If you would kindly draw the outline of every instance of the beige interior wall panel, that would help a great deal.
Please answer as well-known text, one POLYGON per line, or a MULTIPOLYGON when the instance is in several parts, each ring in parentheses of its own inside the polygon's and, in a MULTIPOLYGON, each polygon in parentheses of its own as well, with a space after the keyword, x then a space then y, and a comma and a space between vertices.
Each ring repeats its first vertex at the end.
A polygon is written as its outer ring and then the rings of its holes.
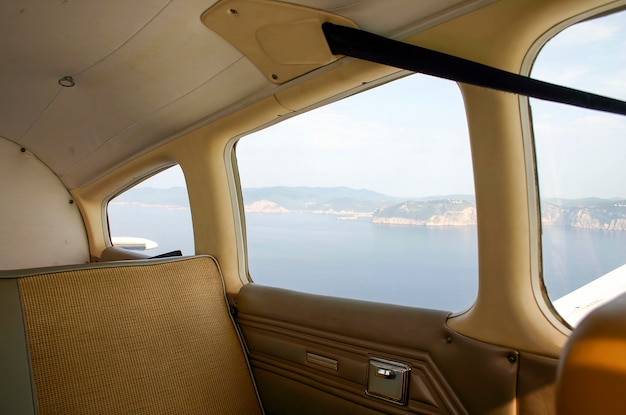
POLYGON ((88 241, 82 218, 75 203, 70 202, 71 196, 58 178, 39 160, 26 150, 22 151, 21 147, 5 139, 0 137, 0 214, 2 218, 0 222, 0 269, 16 269, 89 262, 88 241))

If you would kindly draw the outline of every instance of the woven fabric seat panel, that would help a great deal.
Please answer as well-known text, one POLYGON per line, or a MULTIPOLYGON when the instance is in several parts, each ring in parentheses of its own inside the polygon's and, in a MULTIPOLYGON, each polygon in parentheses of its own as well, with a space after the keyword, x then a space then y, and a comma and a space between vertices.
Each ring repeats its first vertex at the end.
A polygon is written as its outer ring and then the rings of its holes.
POLYGON ((24 277, 20 281, 39 414, 235 414, 253 414, 262 412, 240 342, 228 311, 219 270, 211 257, 201 257, 169 263, 87 269, 24 277))

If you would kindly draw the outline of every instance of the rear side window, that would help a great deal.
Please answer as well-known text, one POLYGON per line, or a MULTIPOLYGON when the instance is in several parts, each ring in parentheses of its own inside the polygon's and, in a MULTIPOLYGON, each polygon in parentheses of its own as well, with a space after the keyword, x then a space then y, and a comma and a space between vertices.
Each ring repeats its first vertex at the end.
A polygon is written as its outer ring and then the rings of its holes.
MULTIPOLYGON (((626 162, 626 117, 531 99, 531 105, 541 203, 543 276, 546 290, 556 309, 573 327, 591 310, 626 290, 626 162)), ((626 100, 626 12, 620 12, 577 24, 563 31, 546 44, 536 60, 532 77, 623 100, 626 100)))
POLYGON ((109 228, 112 245, 139 251, 151 256, 155 256, 180 249, 183 255, 193 255, 195 251, 194 239, 189 201, 183 173, 180 167, 176 165, 160 172, 118 195, 108 203, 107 210, 109 228))
POLYGON ((413 306, 457 311, 469 307, 476 298, 478 285, 476 219, 469 138, 461 94, 455 83, 421 75, 412 75, 290 119, 241 139, 235 148, 245 208, 249 274, 254 282, 306 292, 413 306))

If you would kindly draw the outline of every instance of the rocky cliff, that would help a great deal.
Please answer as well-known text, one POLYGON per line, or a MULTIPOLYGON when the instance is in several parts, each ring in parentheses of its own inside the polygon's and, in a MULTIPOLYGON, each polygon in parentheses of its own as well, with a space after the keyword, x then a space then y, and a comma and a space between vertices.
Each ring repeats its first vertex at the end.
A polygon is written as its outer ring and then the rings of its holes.
MULTIPOLYGON (((258 213, 287 213, 292 212, 335 215, 340 219, 371 218, 371 222, 375 224, 421 226, 465 226, 476 225, 476 209, 472 196, 452 196, 445 198, 426 198, 418 200, 404 200, 365 190, 358 190, 346 188, 299 188, 278 187, 244 190, 245 208, 247 212, 258 213)), ((543 225, 590 229, 621 231, 626 230, 626 200, 590 199, 567 200, 563 199, 544 201, 541 206, 543 225)))
POLYGON ((542 203, 542 223, 546 225, 561 226, 585 229, 618 230, 621 231, 626 230, 626 201, 620 201, 602 200, 594 199, 577 201, 560 201, 558 203, 542 203))
POLYGON ((375 211, 372 218, 372 223, 381 224, 422 226, 467 226, 476 224, 476 210, 474 205, 470 202, 463 200, 445 199, 447 200, 421 201, 405 201, 399 204, 380 208, 375 211))

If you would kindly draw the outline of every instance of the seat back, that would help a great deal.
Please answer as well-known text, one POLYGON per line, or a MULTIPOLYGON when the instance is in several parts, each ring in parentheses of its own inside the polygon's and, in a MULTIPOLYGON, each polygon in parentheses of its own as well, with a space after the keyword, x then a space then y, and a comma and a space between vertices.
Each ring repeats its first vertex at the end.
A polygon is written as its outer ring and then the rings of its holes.
POLYGON ((3 385, 8 387, 0 401, 0 413, 128 414, 132 413, 239 414, 254 414, 262 411, 243 348, 226 302, 221 274, 213 257, 202 257, 148 261, 130 261, 23 273, 19 275, 0 275, 3 305, 2 332, 9 335, 1 353, 3 385))
POLYGON ((596 309, 580 322, 571 335, 563 351, 559 364, 556 394, 557 414, 570 415, 587 414, 626 414, 626 293, 596 309))

